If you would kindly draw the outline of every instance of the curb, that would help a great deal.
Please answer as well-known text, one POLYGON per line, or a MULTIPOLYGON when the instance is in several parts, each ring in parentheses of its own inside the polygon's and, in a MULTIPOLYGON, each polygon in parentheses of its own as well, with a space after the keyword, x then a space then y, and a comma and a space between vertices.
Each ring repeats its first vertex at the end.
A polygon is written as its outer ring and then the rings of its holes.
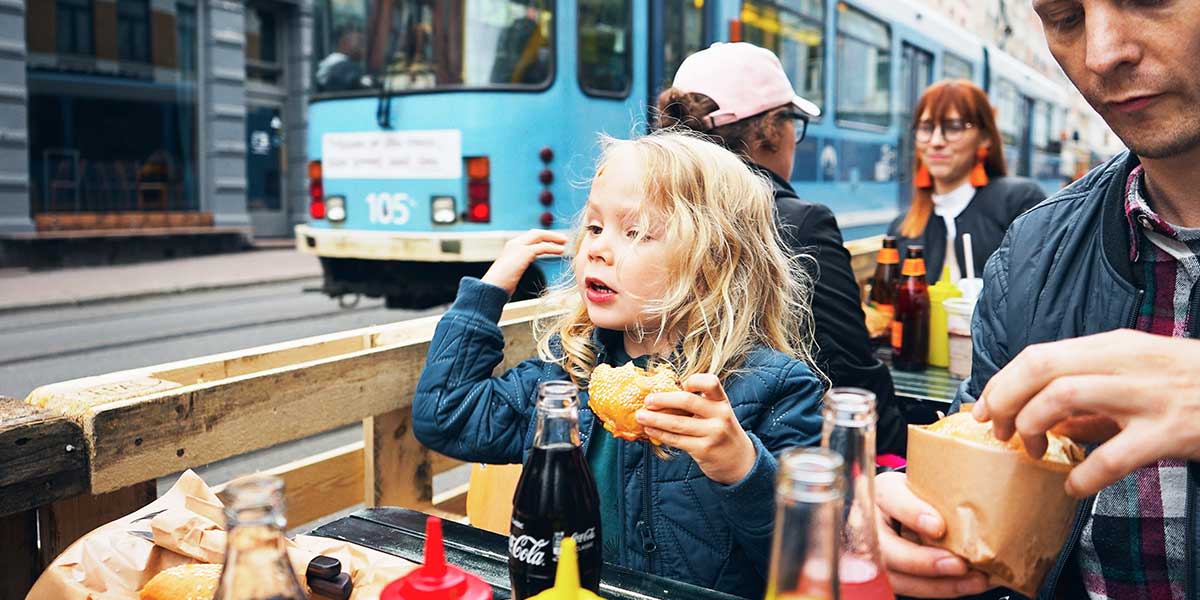
POLYGON ((59 299, 44 301, 15 302, 6 304, 0 304, 0 314, 5 315, 38 310, 68 307, 79 307, 118 301, 135 300, 194 292, 233 289, 268 284, 293 282, 321 278, 321 272, 311 274, 274 278, 265 278, 235 282, 189 285, 127 293, 87 296, 70 299, 59 299))

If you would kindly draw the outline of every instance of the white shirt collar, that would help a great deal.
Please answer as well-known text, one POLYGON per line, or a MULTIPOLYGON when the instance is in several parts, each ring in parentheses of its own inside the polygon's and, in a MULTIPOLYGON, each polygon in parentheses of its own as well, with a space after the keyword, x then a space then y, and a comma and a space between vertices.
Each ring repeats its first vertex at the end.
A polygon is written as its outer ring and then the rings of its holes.
POLYGON ((969 204, 976 192, 976 188, 969 182, 965 182, 957 188, 943 195, 932 194, 935 214, 949 220, 956 218, 969 204))

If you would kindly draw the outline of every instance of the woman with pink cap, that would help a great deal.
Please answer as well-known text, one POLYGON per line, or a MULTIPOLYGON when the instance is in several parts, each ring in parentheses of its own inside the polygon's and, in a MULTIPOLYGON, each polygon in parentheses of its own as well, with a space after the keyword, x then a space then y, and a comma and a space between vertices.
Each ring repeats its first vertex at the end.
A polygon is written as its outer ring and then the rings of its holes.
POLYGON ((800 199, 788 181, 792 172, 796 145, 803 139, 809 120, 820 115, 819 107, 796 94, 776 54, 750 43, 717 43, 688 57, 679 67, 671 86, 658 97, 658 127, 683 127, 699 132, 741 156, 753 169, 770 180, 774 191, 779 228, 791 255, 806 257, 803 262, 815 282, 811 301, 817 346, 816 364, 836 386, 854 386, 876 393, 879 416, 877 447, 879 452, 904 453, 907 428, 894 396, 893 383, 888 369, 872 352, 860 302, 860 292, 835 218, 829 207, 800 199))

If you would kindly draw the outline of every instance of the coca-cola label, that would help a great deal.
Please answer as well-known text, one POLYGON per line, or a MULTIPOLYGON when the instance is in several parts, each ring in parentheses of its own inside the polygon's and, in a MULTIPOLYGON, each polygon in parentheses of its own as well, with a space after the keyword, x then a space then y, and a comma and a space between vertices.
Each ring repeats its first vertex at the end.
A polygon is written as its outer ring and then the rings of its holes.
POLYGON ((541 539, 523 533, 524 525, 519 521, 513 518, 508 550, 510 557, 532 566, 546 566, 546 554, 545 549, 550 546, 555 561, 559 558, 562 540, 568 536, 575 538, 579 552, 590 549, 596 541, 596 528, 592 527, 580 532, 567 533, 560 531, 553 532, 553 545, 549 539, 541 539))

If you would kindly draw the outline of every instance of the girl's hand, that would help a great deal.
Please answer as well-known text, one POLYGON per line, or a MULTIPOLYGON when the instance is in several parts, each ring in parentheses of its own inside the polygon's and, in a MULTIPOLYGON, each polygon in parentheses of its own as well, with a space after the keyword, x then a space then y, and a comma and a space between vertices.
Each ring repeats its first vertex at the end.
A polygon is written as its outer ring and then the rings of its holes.
POLYGON ((568 240, 566 236, 557 232, 534 229, 508 241, 497 258, 483 277, 481 281, 505 289, 510 296, 514 293, 521 278, 534 260, 543 255, 564 255, 568 240))
POLYGON ((730 485, 741 481, 749 472, 756 460, 756 451, 753 443, 740 425, 718 378, 710 374, 697 374, 688 378, 682 386, 685 391, 650 394, 645 399, 645 408, 636 413, 637 422, 643 426, 648 436, 667 445, 687 452, 709 479, 724 485, 730 485), (676 411, 683 414, 661 412, 667 410, 676 411))

